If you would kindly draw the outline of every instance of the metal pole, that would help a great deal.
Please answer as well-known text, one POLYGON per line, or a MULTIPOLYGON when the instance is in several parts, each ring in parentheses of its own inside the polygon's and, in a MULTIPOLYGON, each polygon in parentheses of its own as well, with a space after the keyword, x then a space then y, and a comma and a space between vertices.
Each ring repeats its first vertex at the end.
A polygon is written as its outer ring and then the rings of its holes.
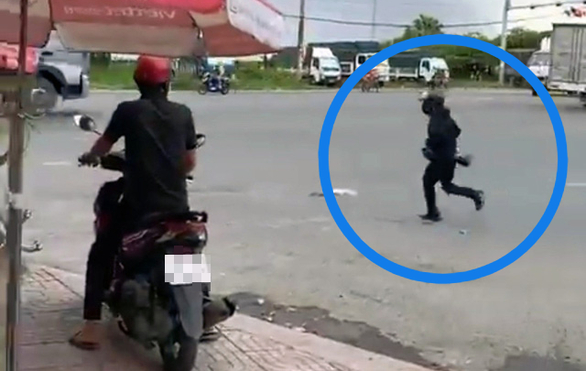
POLYGON ((375 40, 376 38, 376 20, 377 4, 377 0, 373 0, 373 4, 372 21, 371 36, 371 40, 375 40))
POLYGON ((297 72, 299 78, 303 77, 302 76, 303 62, 303 49, 304 43, 305 9, 305 0, 300 0, 300 12, 298 30, 298 40, 297 45, 298 49, 297 72))
POLYGON ((9 167, 9 195, 7 237, 7 242, 6 246, 9 257, 9 274, 7 294, 7 311, 6 344, 7 351, 6 364, 6 371, 18 371, 18 356, 17 352, 18 340, 18 331, 20 304, 21 249, 22 229, 22 211, 20 203, 23 179, 23 160, 25 119, 22 114, 24 112, 23 101, 26 84, 26 54, 28 42, 28 0, 20 0, 20 11, 21 19, 20 28, 19 61, 18 74, 20 78, 16 109, 11 113, 9 140, 9 153, 8 157, 9 167))
MULTIPOLYGON (((511 7, 510 0, 505 0, 503 11, 502 27, 501 32, 501 48, 506 51, 507 47, 507 43, 508 21, 508 14, 511 7)), ((505 64, 501 59, 500 63, 499 80, 500 85, 505 85, 505 64)))

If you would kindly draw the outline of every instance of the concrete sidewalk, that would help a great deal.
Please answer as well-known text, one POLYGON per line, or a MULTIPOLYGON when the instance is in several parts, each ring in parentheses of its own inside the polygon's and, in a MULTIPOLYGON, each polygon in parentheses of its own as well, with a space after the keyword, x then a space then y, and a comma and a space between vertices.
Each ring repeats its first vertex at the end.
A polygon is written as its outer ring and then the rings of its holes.
MULTIPOLYGON (((47 267, 29 267, 29 273, 23 278, 20 353, 20 370, 27 371, 79 371, 83 370, 92 371, 140 371, 161 370, 157 352, 149 353, 119 333, 114 324, 107 326, 108 341, 99 352, 86 352, 75 349, 67 343, 67 339, 80 324, 81 306, 81 295, 83 288, 83 277, 47 267)), ((278 326, 242 315, 236 315, 221 327, 222 337, 217 342, 201 345, 196 370, 205 371, 249 370, 272 371, 426 371, 430 370, 319 337, 278 326)))

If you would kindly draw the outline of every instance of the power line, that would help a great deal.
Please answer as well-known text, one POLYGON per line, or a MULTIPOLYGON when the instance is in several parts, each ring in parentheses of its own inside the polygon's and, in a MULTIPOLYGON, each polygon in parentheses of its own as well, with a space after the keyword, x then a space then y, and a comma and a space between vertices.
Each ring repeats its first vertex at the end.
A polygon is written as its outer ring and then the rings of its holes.
MULTIPOLYGON (((407 28, 412 27, 412 24, 388 23, 381 23, 362 21, 354 21, 329 18, 304 16, 305 20, 310 21, 348 25, 375 27, 400 28, 404 29, 407 28)), ((496 25, 502 24, 502 20, 497 21, 472 22, 464 23, 442 24, 441 28, 457 28, 478 27, 496 25)), ((552 16, 536 16, 532 17, 519 18, 508 22, 512 23, 516 23, 530 20, 550 18, 552 16)), ((284 14, 284 18, 299 19, 299 15, 284 14)))

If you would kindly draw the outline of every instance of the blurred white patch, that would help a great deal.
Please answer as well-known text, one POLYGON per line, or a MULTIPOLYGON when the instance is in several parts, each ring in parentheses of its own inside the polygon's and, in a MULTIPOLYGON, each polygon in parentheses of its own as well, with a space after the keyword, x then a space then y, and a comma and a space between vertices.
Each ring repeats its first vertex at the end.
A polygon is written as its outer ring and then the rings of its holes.
POLYGON ((357 191, 350 189, 334 189, 333 191, 336 196, 356 196, 358 195, 357 191))
POLYGON ((63 161, 58 161, 54 162, 44 162, 43 165, 46 166, 71 166, 72 164, 71 162, 63 161))
MULTIPOLYGON (((333 192, 335 196, 352 196, 354 197, 358 195, 357 191, 350 189, 333 189, 333 192)), ((319 192, 314 192, 309 195, 311 197, 323 197, 324 195, 323 193, 319 192)))
POLYGON ((211 283, 211 267, 204 254, 197 254, 195 255, 165 255, 165 282, 174 285, 185 285, 195 283, 211 283))

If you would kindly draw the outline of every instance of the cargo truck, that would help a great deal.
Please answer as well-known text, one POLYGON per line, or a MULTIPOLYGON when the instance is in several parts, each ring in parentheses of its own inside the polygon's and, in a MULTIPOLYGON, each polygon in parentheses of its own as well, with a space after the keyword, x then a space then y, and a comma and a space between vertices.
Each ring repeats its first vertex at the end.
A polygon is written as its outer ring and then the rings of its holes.
POLYGON ((449 68, 445 59, 419 50, 406 51, 389 58, 390 74, 391 80, 410 80, 423 81, 428 84, 433 80, 437 73, 445 73, 445 77, 449 79, 449 68))
MULTIPOLYGON (((333 53, 339 60, 341 68, 341 74, 343 79, 347 78, 371 57, 380 51, 381 47, 379 43, 375 41, 342 41, 340 42, 317 43, 310 45, 318 47, 326 47, 332 50, 333 53)), ((379 85, 382 86, 389 81, 389 67, 388 62, 386 59, 374 68, 379 77, 379 85)))
POLYGON ((570 95, 577 95, 582 103, 586 106, 586 19, 582 18, 570 18, 553 23, 553 30, 550 43, 551 65, 547 82, 547 88, 551 90, 556 90, 564 92, 570 95))

